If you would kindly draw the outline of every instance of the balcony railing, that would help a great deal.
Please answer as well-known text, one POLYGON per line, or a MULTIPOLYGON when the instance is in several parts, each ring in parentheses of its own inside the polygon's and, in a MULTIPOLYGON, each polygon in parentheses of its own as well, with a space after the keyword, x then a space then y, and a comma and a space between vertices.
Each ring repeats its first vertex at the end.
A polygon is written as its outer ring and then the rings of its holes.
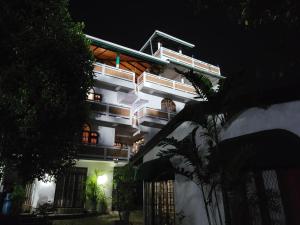
POLYGON ((193 95, 197 95, 197 94, 193 86, 166 78, 155 75, 145 72, 140 76, 139 76, 137 81, 138 83, 138 85, 148 82, 158 85, 170 88, 174 90, 188 93, 193 95))
POLYGON ((166 120, 167 121, 173 118, 176 114, 172 112, 167 112, 156 109, 151 108, 147 107, 143 107, 145 108, 141 108, 138 112, 137 110, 136 116, 139 120, 140 119, 144 117, 150 117, 156 119, 166 120))
POLYGON ((110 85, 115 86, 123 86, 130 89, 134 89, 135 87, 135 73, 133 72, 118 68, 106 65, 105 64, 95 63, 94 66, 94 71, 96 75, 96 79, 97 79, 110 85))
POLYGON ((88 102, 93 103, 95 103, 91 105, 91 110, 97 113, 104 115, 117 116, 125 118, 130 118, 130 108, 117 105, 114 105, 106 103, 100 103, 92 101, 87 100, 88 102))
POLYGON ((128 159, 130 150, 118 149, 120 148, 109 147, 98 145, 87 144, 83 144, 81 150, 80 148, 79 154, 80 158, 85 158, 104 159, 121 159, 126 160, 128 159))
POLYGON ((157 50, 157 51, 154 55, 161 58, 164 57, 174 60, 181 63, 186 64, 193 67, 201 70, 208 73, 216 75, 221 75, 219 67, 209 64, 199 60, 193 58, 182 54, 178 52, 172 51, 172 50, 161 47, 161 48, 157 50))

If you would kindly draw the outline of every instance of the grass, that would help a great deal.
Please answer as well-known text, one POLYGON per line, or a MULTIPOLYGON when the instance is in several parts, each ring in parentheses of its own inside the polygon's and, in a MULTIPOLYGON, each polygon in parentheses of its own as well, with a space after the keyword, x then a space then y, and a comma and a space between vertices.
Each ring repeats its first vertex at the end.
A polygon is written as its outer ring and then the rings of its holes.
MULTIPOLYGON (((119 220, 119 218, 118 213, 110 213, 112 214, 98 216, 92 217, 81 218, 62 220, 53 220, 53 225, 114 225, 114 221, 119 220)), ((130 214, 130 222, 134 225, 143 225, 143 216, 142 211, 135 211, 130 214)))

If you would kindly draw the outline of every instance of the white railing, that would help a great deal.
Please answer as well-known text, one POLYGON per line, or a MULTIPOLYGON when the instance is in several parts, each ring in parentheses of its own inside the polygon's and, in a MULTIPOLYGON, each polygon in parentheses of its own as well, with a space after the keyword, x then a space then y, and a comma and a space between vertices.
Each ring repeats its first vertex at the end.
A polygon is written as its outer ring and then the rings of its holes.
POLYGON ((187 56, 175 51, 162 47, 156 51, 154 55, 160 58, 165 57, 193 67, 204 71, 209 73, 217 75, 221 75, 220 70, 220 68, 218 67, 194 58, 187 56))
POLYGON ((79 155, 93 156, 96 157, 102 157, 106 159, 112 159, 116 158, 123 159, 129 159, 130 149, 122 149, 114 147, 106 146, 95 144, 82 144, 88 148, 82 148, 79 153, 79 155))
POLYGON ((135 73, 133 72, 122 69, 115 67, 99 63, 94 63, 94 71, 97 75, 97 73, 101 73, 104 75, 105 75, 117 78, 128 81, 133 81, 131 82, 135 83, 135 73))
POLYGON ((176 114, 177 113, 163 111, 161 110, 155 109, 148 107, 144 107, 142 108, 136 112, 136 116, 139 120, 140 119, 144 117, 150 117, 158 119, 166 120, 168 121, 173 118, 176 114))
POLYGON ((92 108, 92 111, 96 112, 95 113, 104 115, 113 116, 124 117, 122 118, 130 119, 131 117, 131 110, 129 107, 125 107, 123 106, 110 104, 106 103, 91 101, 92 100, 87 100, 87 101, 95 104, 95 108, 92 108))
POLYGON ((138 77, 137 81, 138 85, 139 85, 144 82, 150 82, 159 85, 163 86, 179 91, 181 91, 189 93, 195 95, 197 94, 193 86, 166 78, 151 74, 152 73, 144 72, 138 77))

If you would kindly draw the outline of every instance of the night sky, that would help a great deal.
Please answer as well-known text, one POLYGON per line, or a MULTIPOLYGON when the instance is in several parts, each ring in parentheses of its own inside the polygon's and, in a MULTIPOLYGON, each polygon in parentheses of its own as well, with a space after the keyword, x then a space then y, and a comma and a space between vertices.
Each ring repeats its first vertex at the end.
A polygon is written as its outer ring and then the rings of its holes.
POLYGON ((75 21, 82 21, 85 25, 85 33, 93 36, 119 44, 138 50, 156 29, 197 45, 193 50, 194 57, 203 61, 220 66, 222 75, 227 76, 233 72, 237 72, 246 66, 251 66, 251 63, 256 63, 252 59, 257 57, 257 49, 265 45, 264 39, 238 25, 236 21, 230 20, 221 8, 208 10, 200 14, 196 14, 190 1, 169 0, 135 1, 92 1, 90 0, 80 1, 70 0, 70 9, 71 15, 75 21))

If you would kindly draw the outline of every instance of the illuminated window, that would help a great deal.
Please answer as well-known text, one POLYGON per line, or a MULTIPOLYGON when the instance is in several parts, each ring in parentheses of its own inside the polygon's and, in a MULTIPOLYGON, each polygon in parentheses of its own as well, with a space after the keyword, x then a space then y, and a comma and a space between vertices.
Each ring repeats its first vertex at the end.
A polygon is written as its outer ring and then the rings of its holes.
POLYGON ((89 144, 87 143, 93 144, 97 144, 98 142, 98 136, 99 136, 97 132, 92 132, 90 126, 88 124, 84 124, 83 126, 82 139, 82 143, 89 144))
POLYGON ((94 100, 94 96, 95 92, 94 89, 90 89, 87 94, 87 99, 90 100, 94 100))
POLYGON ((99 94, 95 93, 95 91, 93 88, 89 90, 87 94, 87 99, 93 101, 101 102, 102 98, 103 97, 99 94))
POLYGON ((83 126, 82 141, 84 143, 89 143, 90 130, 90 126, 88 124, 84 124, 83 126))
POLYGON ((91 132, 90 135, 90 143, 93 144, 97 144, 98 142, 98 133, 96 132, 91 132))
POLYGON ((94 94, 94 101, 101 102, 102 98, 100 94, 94 94))

